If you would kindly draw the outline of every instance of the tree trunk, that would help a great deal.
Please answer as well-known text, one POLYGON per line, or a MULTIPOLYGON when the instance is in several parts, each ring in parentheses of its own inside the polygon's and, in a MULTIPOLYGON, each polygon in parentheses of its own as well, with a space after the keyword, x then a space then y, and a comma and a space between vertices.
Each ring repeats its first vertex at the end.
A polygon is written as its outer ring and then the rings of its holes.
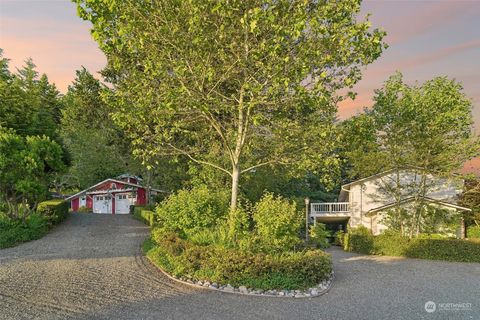
POLYGON ((238 198, 239 186, 240 172, 240 168, 238 164, 236 164, 233 168, 232 172, 232 176, 231 197, 231 203, 230 205, 231 211, 235 211, 237 207, 238 198))

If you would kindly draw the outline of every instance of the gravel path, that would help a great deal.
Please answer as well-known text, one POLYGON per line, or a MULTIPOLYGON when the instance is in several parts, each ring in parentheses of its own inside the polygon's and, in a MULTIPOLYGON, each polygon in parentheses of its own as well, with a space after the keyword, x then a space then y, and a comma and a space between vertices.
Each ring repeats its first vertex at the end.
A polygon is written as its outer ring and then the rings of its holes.
POLYGON ((291 299, 241 296, 192 288, 173 282, 161 274, 140 255, 140 245, 149 230, 143 225, 129 216, 122 216, 77 214, 73 216, 42 239, 24 244, 14 248, 0 250, 0 319, 251 319, 480 319, 480 264, 454 263, 409 259, 363 256, 331 249, 335 266, 336 277, 334 286, 327 295, 311 299, 291 299), (471 303, 470 310, 445 310, 443 303, 471 303), (427 301, 436 301, 437 311, 428 314, 423 307, 427 301))

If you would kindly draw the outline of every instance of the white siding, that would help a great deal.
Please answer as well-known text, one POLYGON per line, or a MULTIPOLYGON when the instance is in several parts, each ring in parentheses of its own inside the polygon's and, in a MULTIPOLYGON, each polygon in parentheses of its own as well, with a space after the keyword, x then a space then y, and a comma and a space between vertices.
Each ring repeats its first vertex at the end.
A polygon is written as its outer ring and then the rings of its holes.
MULTIPOLYGON (((350 185, 349 200, 351 215, 349 222, 351 227, 362 225, 372 230, 373 234, 379 234, 388 227, 380 223, 383 218, 381 214, 371 217, 366 215, 368 211, 394 202, 393 196, 381 191, 387 186, 393 184, 396 180, 396 174, 393 173, 363 181, 363 183, 357 183, 350 185)), ((429 187, 426 196, 437 200, 441 200, 452 203, 456 203, 457 195, 462 192, 463 181, 459 180, 455 181, 428 176, 426 180, 429 187)), ((415 173, 405 171, 400 174, 401 185, 406 186, 413 183, 418 184, 420 181, 420 176, 413 174, 415 173)), ((404 192, 404 197, 409 197, 408 192, 404 192)))

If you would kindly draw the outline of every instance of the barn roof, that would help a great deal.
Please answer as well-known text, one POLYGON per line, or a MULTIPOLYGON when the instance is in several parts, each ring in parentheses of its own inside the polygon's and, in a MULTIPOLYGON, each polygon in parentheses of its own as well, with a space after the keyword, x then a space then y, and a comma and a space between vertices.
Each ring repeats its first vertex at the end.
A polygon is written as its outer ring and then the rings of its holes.
MULTIPOLYGON (((132 183, 124 181, 111 178, 108 178, 98 183, 79 192, 66 198, 65 200, 70 200, 79 196, 98 186, 102 185, 104 183, 109 181, 125 185, 128 185, 133 187, 146 189, 146 187, 139 184, 132 183)), ((157 189, 153 188, 149 189, 156 192, 164 192, 164 191, 157 189)))

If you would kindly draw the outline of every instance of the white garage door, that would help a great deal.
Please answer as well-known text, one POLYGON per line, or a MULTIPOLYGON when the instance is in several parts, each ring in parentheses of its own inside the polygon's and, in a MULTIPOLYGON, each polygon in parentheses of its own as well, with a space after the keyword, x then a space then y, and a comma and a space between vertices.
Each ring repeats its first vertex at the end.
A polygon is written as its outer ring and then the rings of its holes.
POLYGON ((93 203, 93 212, 96 213, 107 214, 111 214, 112 212, 112 201, 111 196, 94 196, 93 203))
POLYGON ((115 213, 118 214, 128 214, 130 209, 131 201, 129 195, 125 194, 117 194, 115 197, 115 213))

